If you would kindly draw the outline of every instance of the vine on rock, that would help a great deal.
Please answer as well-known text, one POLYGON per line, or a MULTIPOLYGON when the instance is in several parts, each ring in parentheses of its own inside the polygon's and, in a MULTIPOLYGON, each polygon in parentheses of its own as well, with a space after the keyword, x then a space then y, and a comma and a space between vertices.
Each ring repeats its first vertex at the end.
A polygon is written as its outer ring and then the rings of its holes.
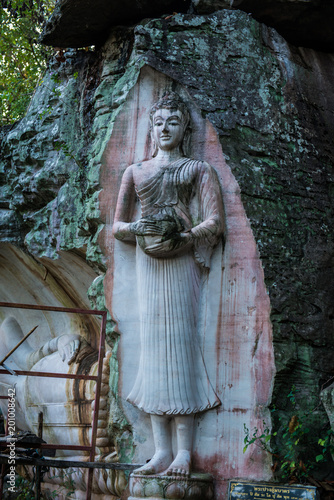
MULTIPOLYGON (((272 456, 273 460, 272 469, 276 478, 280 480, 287 481, 291 483, 305 483, 310 482, 313 484, 311 473, 316 467, 318 463, 330 461, 330 454, 334 454, 334 433, 332 429, 324 426, 322 434, 318 436, 315 440, 308 440, 311 428, 308 425, 308 418, 314 410, 307 412, 297 410, 296 405, 296 389, 294 385, 288 395, 288 398, 294 409, 294 413, 287 422, 283 417, 279 416, 278 419, 282 426, 283 431, 279 437, 277 432, 272 432, 267 423, 263 420, 263 431, 261 432, 256 428, 250 431, 244 423, 244 429, 245 435, 243 452, 245 453, 249 446, 255 444, 272 456), (303 445, 313 452, 313 459, 304 460, 303 455, 303 445)), ((278 411, 275 406, 271 411, 276 412, 278 411)))

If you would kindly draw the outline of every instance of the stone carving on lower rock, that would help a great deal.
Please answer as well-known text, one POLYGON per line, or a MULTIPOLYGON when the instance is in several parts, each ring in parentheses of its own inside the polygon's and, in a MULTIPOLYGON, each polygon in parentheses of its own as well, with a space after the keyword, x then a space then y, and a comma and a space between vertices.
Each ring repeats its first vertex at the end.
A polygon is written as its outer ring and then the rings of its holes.
POLYGON ((198 479, 190 475, 194 419, 195 414, 217 407, 221 403, 208 377, 200 346, 198 318, 201 284, 209 272, 211 254, 224 232, 222 199, 219 181, 215 171, 207 162, 186 158, 183 149, 190 133, 190 119, 188 110, 178 95, 171 92, 154 104, 150 112, 151 136, 154 150, 152 159, 129 166, 124 173, 119 193, 113 229, 114 236, 120 241, 136 245, 136 262, 139 304, 139 318, 141 342, 139 369, 132 389, 127 400, 150 416, 156 453, 148 463, 136 471, 131 480, 133 496, 138 497, 134 492, 141 488, 147 489, 145 476, 150 477, 161 474, 161 481, 154 480, 162 493, 151 498, 210 498, 211 480, 206 478, 207 492, 203 494, 203 485, 199 486, 198 479), (189 496, 162 496, 174 489, 176 477, 180 488, 189 496), (171 420, 175 422, 177 453, 173 458, 172 449, 171 420), (142 216, 135 221, 135 206, 139 202, 142 216))
MULTIPOLYGON (((50 391, 50 379, 46 378, 23 376, 15 377, 11 374, 1 374, 0 395, 5 397, 9 387, 15 387, 15 425, 17 431, 29 431, 37 434, 38 412, 44 411, 43 437, 46 442, 52 444, 89 445, 91 441, 91 429, 94 411, 94 385, 90 381, 54 379, 50 391)), ((93 349, 81 335, 70 333, 55 337, 48 341, 37 350, 33 349, 28 342, 24 342, 10 357, 7 363, 11 370, 28 370, 40 372, 75 373, 97 374, 97 351, 93 349)), ((109 364, 111 352, 107 352, 103 362, 100 405, 99 409, 96 448, 98 452, 97 461, 118 462, 118 456, 108 434, 109 404, 109 364)), ((88 469, 70 468, 62 471, 51 466, 43 478, 42 490, 56 492, 59 499, 66 498, 69 481, 83 498, 87 487, 88 469)), ((98 495, 108 494, 112 498, 118 498, 127 485, 123 471, 94 469, 93 490, 98 495)), ((8 316, 0 325, 0 358, 4 357, 24 336, 21 326, 13 316, 8 316)), ((74 460, 85 461, 89 460, 89 454, 85 452, 57 451, 57 458, 64 460, 74 460)), ((0 399, 0 408, 6 416, 6 403, 0 399)), ((34 472, 29 467, 26 473, 33 480, 34 472)))

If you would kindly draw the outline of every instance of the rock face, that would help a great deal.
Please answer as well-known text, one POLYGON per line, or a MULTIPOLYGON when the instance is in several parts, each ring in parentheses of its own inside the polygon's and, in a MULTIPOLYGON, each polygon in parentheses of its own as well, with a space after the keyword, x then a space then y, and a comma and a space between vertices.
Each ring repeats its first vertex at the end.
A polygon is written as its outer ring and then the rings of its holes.
POLYGON ((129 26, 146 17, 157 17, 164 13, 170 13, 177 11, 186 12, 189 7, 190 0, 165 0, 153 3, 148 0, 140 1, 130 0, 120 3, 116 1, 97 0, 59 0, 51 17, 45 27, 41 39, 43 44, 59 47, 84 47, 92 45, 101 45, 107 38, 109 34, 111 26, 129 26))
MULTIPOLYGON (((105 281, 106 303, 120 333, 119 363, 120 367, 119 396, 124 413, 133 430, 134 462, 144 464, 155 454, 149 413, 167 413, 167 430, 155 423, 155 437, 164 435, 164 448, 167 458, 160 473, 172 465, 169 456, 170 442, 181 440, 173 428, 182 419, 183 435, 190 435, 193 423, 191 413, 195 413, 195 428, 193 436, 183 442, 192 441, 193 471, 203 471, 215 477, 217 499, 226 492, 226 478, 232 476, 262 479, 271 477, 269 456, 255 446, 244 453, 243 426, 262 428, 263 420, 270 421, 269 403, 274 370, 269 302, 264 283, 263 273, 253 234, 242 204, 239 187, 224 158, 217 134, 210 122, 204 119, 185 89, 173 79, 145 65, 117 117, 103 159, 100 202, 101 214, 108 224, 99 241, 104 254, 108 256, 108 270, 105 281), (191 132, 187 156, 206 161, 209 165, 205 183, 200 183, 199 175, 191 178, 193 196, 190 207, 184 193, 188 193, 192 164, 201 166, 201 161, 179 160, 183 164, 176 177, 168 177, 175 169, 165 164, 152 176, 153 167, 145 171, 153 198, 149 213, 156 214, 154 207, 167 207, 186 218, 195 216, 194 233, 200 222, 202 231, 209 223, 212 248, 202 236, 201 246, 163 259, 148 256, 133 244, 125 241, 117 231, 129 217, 129 210, 134 201, 131 186, 119 188, 123 171, 130 165, 139 163, 131 168, 138 195, 145 204, 146 182, 136 177, 148 163, 141 160, 151 159, 149 133, 149 111, 156 99, 173 89, 181 97, 191 115, 191 132), (111 236, 111 213, 118 197, 120 201, 114 221, 114 230, 120 241, 111 236), (194 266, 193 250, 197 260, 211 267, 208 271, 196 265, 194 279, 188 273, 194 266), (222 230, 222 220, 226 228, 224 251, 221 238, 215 238, 215 229, 222 230), (220 200, 223 200, 225 214, 216 218, 221 209, 220 200), (169 196, 177 184, 177 195, 169 196)), ((195 500, 205 496, 201 486, 189 489, 195 500)), ((141 218, 138 200, 135 205, 132 221, 141 218)), ((134 488, 143 491, 141 479, 134 488)), ((175 486, 163 482, 165 490, 175 486)), ((184 484, 176 483, 185 494, 184 484)), ((173 443, 174 459, 178 447, 173 443)))
POLYGON ((334 2, 331 0, 327 1, 307 0, 234 0, 228 1, 224 0, 194 0, 194 4, 198 13, 206 13, 209 11, 227 8, 239 9, 248 13, 258 21, 276 29, 287 41, 297 46, 310 47, 321 51, 332 52, 334 49, 334 40, 332 26, 332 21, 334 14, 334 2))
POLYGON ((334 0, 191 0, 166 0, 158 2, 127 0, 121 4, 114 0, 85 0, 80 2, 76 0, 60 0, 45 28, 41 37, 43 43, 58 47, 83 47, 91 45, 99 45, 105 41, 111 26, 125 25, 129 26, 146 17, 168 16, 174 12, 183 13, 188 12, 202 14, 208 14, 223 9, 240 9, 250 14, 257 20, 275 29, 288 41, 297 46, 308 47, 327 52, 334 51, 334 38, 332 24, 334 13, 334 0))
MULTIPOLYGON (((1 190, 1 236, 4 244, 12 243, 21 247, 51 269, 60 252, 79 252, 100 276, 106 271, 105 257, 97 241, 104 225, 99 198, 102 157, 111 136, 117 116, 123 111, 128 94, 134 87, 145 64, 171 78, 186 91, 205 119, 209 120, 218 135, 226 161, 239 185, 245 211, 250 222, 264 270, 264 279, 269 292, 277 374, 273 384, 274 424, 280 442, 283 427, 296 412, 308 413, 308 426, 312 431, 300 455, 304 459, 318 453, 315 444, 329 420, 319 401, 320 388, 334 374, 333 353, 333 277, 334 247, 332 239, 333 217, 333 143, 334 121, 333 56, 289 45, 276 31, 260 24, 245 13, 232 10, 224 10, 208 15, 178 14, 168 18, 146 20, 133 28, 113 28, 105 45, 96 52, 65 51, 65 62, 53 62, 37 90, 26 116, 3 136, 0 172, 1 190), (289 396, 294 385, 295 405, 289 396)), ((117 392, 118 362, 115 356, 111 360, 112 370, 111 392, 113 396, 111 423, 120 461, 130 460, 134 453, 132 429, 122 412, 117 392)), ((91 296, 100 308, 104 299, 101 278, 90 289, 91 296)), ((116 347, 119 337, 109 326, 109 342, 116 347)), ((4 270, 7 262, 4 258, 1 263, 4 270)))

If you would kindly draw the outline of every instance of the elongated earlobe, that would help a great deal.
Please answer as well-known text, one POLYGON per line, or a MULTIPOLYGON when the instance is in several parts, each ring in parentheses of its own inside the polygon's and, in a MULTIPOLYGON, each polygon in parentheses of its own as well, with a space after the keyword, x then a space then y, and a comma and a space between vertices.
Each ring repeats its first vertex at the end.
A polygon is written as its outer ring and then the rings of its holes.
POLYGON ((154 140, 152 132, 151 133, 151 151, 152 157, 153 157, 157 156, 158 151, 158 147, 155 140, 154 140))
POLYGON ((183 139, 181 143, 181 151, 184 156, 188 156, 190 155, 191 135, 191 130, 189 126, 187 126, 184 133, 183 139))

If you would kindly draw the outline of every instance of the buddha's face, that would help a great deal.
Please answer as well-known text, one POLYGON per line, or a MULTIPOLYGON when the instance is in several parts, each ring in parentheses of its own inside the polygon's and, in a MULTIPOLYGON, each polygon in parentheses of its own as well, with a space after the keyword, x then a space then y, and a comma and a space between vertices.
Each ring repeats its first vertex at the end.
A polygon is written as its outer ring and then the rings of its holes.
POLYGON ((153 114, 152 127, 152 135, 159 149, 166 151, 172 150, 176 148, 181 144, 185 130, 183 115, 180 110, 172 110, 163 108, 158 110, 153 114))

